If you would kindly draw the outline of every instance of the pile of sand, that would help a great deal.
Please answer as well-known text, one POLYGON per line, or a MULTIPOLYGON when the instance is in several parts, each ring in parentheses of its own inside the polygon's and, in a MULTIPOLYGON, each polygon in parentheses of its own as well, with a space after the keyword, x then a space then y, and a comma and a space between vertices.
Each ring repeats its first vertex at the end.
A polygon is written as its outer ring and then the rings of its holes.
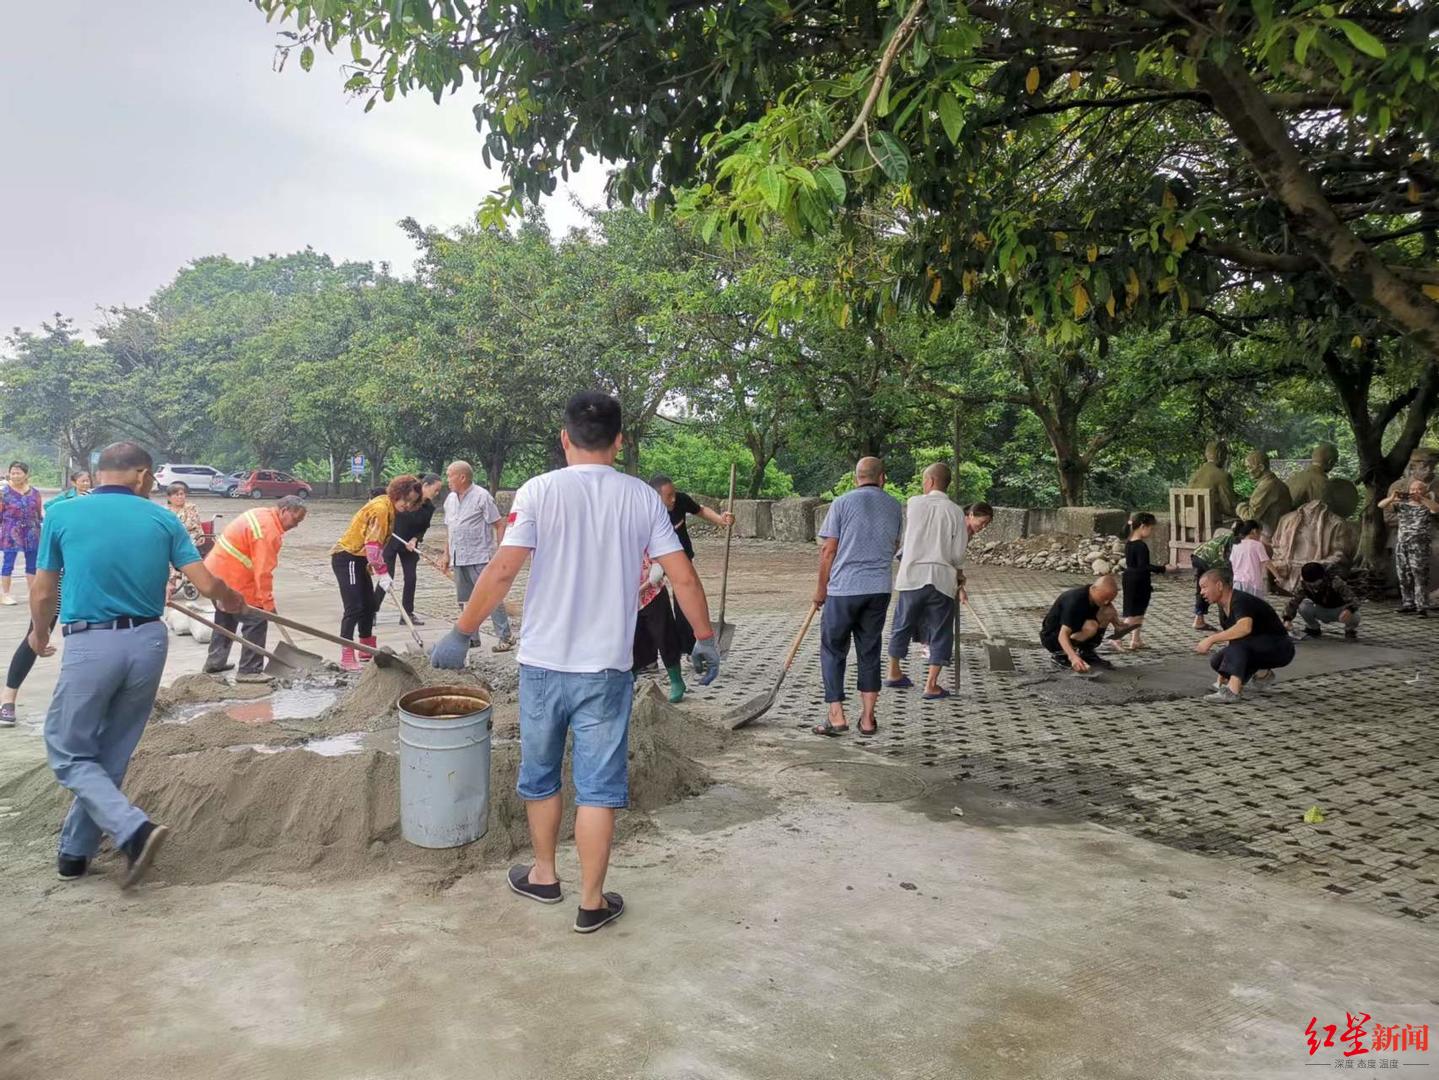
MULTIPOLYGON (((197 884, 228 880, 311 881, 349 877, 395 868, 421 871, 436 879, 449 879, 471 867, 507 858, 528 844, 524 805, 514 791, 519 755, 516 706, 497 705, 492 756, 489 830, 484 839, 460 849, 425 851, 400 840, 398 757, 375 749, 331 758, 299 749, 269 753, 226 748, 259 743, 291 747, 314 734, 381 730, 396 723, 393 699, 415 684, 402 673, 370 667, 347 696, 315 720, 245 725, 216 710, 186 724, 151 723, 132 763, 124 788, 135 803, 175 830, 153 876, 163 882, 197 884)), ((631 718, 630 764, 631 810, 648 811, 701 791, 710 783, 708 772, 693 757, 720 751, 728 734, 669 705, 652 687, 639 695, 631 718)), ((5 824, 10 840, 49 853, 69 799, 43 765, 0 787, 0 801, 14 813, 5 824)), ((621 836, 646 827, 642 813, 621 816, 621 836)), ((479 679, 445 671, 443 681, 475 684, 479 679)), ((563 837, 572 837, 574 809, 569 806, 562 827, 563 837)), ((567 767, 566 792, 573 794, 567 767)))
POLYGON ((272 693, 273 687, 263 683, 229 683, 215 676, 194 673, 180 676, 169 686, 161 689, 157 695, 155 705, 157 712, 168 712, 184 706, 224 700, 253 700, 272 693))

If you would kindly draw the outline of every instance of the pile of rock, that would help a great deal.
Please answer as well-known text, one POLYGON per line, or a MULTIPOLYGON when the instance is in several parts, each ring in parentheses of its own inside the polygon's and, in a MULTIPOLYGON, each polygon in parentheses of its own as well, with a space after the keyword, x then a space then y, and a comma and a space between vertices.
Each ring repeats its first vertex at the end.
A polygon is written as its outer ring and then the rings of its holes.
POLYGON ((1096 575, 1119 570, 1123 567, 1124 540, 1118 536, 1095 534, 1087 536, 1060 534, 1047 534, 1011 541, 977 541, 970 549, 970 560, 980 563, 1044 571, 1096 575))

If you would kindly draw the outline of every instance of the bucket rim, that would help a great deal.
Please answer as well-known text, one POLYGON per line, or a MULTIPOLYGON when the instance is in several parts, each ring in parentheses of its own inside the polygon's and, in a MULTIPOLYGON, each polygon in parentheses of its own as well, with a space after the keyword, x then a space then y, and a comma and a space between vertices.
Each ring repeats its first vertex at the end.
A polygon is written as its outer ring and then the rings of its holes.
POLYGON ((429 698, 449 696, 469 698, 483 703, 469 712, 444 719, 443 723, 448 725, 464 719, 492 711, 494 702, 491 692, 482 687, 470 685, 441 684, 419 687, 400 694, 395 700, 395 708, 409 720, 428 723, 439 722, 438 718, 415 712, 413 706, 429 698))

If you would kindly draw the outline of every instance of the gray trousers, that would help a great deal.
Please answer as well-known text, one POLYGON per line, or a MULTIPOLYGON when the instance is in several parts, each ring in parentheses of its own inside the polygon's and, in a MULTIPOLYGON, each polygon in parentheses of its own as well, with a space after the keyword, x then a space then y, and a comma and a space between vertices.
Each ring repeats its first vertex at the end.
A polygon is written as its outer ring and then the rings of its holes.
MULTIPOLYGON (((462 608, 468 601, 479 578, 488 564, 456 565, 452 567, 458 602, 462 608)), ((502 600, 493 611, 491 621, 495 631, 502 641, 508 642, 512 640, 510 622, 502 600)), ((477 639, 473 644, 479 644, 477 639)))
MULTIPOLYGON (((242 616, 216 610, 212 620, 215 624, 233 632, 238 632, 248 641, 262 648, 266 648, 268 621, 259 616, 242 616)), ((223 667, 227 663, 233 642, 228 637, 214 632, 210 641, 205 667, 215 669, 223 667)), ((238 671, 242 674, 256 674, 261 673, 265 657, 247 648, 242 648, 238 671)))
POLYGON ((75 795, 61 830, 59 852, 68 856, 90 858, 97 852, 102 834, 108 834, 116 848, 127 842, 148 817, 129 802, 120 790, 128 765, 148 721, 160 683, 168 649, 168 628, 162 620, 125 630, 92 630, 65 638, 61 670, 45 721, 44 734, 48 761, 58 781, 75 795))
MULTIPOLYGON (((1339 623, 1341 614, 1346 610, 1342 607, 1320 607, 1312 600, 1306 598, 1300 602, 1297 611, 1307 629, 1319 630, 1322 623, 1339 623)), ((1360 621, 1360 613, 1356 610, 1347 622, 1341 624, 1348 628, 1357 628, 1360 621)))

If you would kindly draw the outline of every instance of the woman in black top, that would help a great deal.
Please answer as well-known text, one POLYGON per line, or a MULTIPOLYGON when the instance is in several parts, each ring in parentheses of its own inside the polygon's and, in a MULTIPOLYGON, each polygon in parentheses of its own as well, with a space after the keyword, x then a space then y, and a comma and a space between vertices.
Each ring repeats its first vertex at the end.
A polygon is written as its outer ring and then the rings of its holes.
MULTIPOLYGON (((423 625, 423 620, 414 613, 414 604, 419 556, 415 549, 424 537, 431 523, 435 508, 434 500, 443 483, 437 474, 430 473, 421 475, 422 497, 417 509, 409 511, 397 511, 393 533, 401 539, 389 538, 383 550, 383 558, 390 574, 394 577, 397 557, 404 571, 402 605, 415 625, 423 625)), ((377 585, 376 606, 383 607, 383 592, 377 585)))
MULTIPOLYGON (((1122 614, 1127 623, 1135 626, 1130 639, 1129 650, 1134 651, 1145 647, 1141 638, 1141 628, 1153 593, 1152 574, 1164 574, 1178 567, 1151 564, 1148 542, 1157 521, 1152 513, 1142 512, 1132 515, 1128 523, 1129 537, 1125 547, 1125 567, 1122 574, 1123 598, 1122 614)), ((1115 649, 1124 647, 1118 642, 1113 642, 1115 649)))

